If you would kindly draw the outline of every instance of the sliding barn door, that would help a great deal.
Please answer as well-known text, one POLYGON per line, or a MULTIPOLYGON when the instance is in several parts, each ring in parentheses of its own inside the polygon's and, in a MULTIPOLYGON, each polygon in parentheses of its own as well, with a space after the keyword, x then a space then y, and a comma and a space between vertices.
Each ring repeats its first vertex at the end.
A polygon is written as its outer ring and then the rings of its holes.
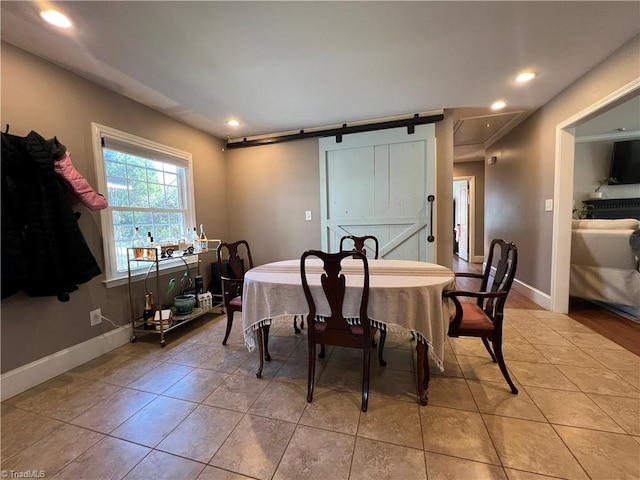
POLYGON ((337 143, 335 137, 322 138, 319 143, 322 229, 322 250, 335 252, 339 250, 339 240, 344 235, 376 235, 380 244, 380 257, 390 259, 401 259, 434 262, 435 244, 427 239, 435 230, 435 204, 432 217, 428 195, 435 195, 435 128, 433 124, 415 126, 414 134, 407 134, 407 128, 401 128, 356 134, 344 135, 341 143, 337 143))

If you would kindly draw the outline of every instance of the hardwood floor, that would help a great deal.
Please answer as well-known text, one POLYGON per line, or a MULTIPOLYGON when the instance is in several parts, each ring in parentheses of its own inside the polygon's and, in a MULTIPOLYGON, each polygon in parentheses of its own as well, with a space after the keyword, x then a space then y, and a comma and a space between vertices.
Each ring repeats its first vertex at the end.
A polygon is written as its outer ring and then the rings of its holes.
POLYGON ((637 355, 640 355, 640 324, 630 320, 584 300, 571 297, 568 316, 637 355))
MULTIPOLYGON (((589 302, 571 297, 568 316, 573 319, 637 355, 640 355, 640 324, 623 317, 589 302)), ((506 307, 533 310, 542 310, 540 306, 512 289, 507 300, 506 307)), ((482 273, 482 264, 471 264, 459 259, 454 254, 453 267, 454 272, 465 272, 482 273)), ((457 278, 458 288, 463 289, 467 288, 471 289, 475 287, 475 281, 470 279, 457 278)))

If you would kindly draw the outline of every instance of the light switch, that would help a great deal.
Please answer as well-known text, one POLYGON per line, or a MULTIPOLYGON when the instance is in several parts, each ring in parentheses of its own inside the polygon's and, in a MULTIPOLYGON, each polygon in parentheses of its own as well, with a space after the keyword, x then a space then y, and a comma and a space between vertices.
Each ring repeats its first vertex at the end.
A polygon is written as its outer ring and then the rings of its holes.
POLYGON ((545 211, 552 211, 553 207, 553 199, 546 199, 545 202, 545 211))
POLYGON ((305 220, 307 221, 311 221, 312 219, 312 211, 308 210, 310 211, 305 211, 305 220))

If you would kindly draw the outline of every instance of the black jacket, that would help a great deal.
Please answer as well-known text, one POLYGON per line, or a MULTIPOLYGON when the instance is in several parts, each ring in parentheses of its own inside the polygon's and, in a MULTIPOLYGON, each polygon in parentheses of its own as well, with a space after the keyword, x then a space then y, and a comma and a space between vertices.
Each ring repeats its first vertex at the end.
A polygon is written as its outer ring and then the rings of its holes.
POLYGON ((83 236, 71 206, 65 197, 61 180, 54 170, 54 157, 56 145, 32 131, 25 138, 2 133, 1 175, 2 179, 2 277, 1 286, 3 299, 23 290, 30 296, 57 296, 60 301, 69 301, 69 292, 78 289, 78 284, 83 283, 102 273, 83 236))

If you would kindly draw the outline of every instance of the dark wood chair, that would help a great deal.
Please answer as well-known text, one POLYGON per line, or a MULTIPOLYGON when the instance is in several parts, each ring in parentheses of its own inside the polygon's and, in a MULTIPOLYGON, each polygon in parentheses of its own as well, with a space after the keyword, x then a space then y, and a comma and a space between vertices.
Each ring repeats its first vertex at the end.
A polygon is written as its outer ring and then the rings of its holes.
MULTIPOLYGON (((350 235, 344 236, 340 239, 339 249, 340 251, 349 250, 357 250, 367 254, 367 247, 364 242, 368 243, 369 247, 374 254, 373 258, 378 259, 379 253, 379 244, 378 239, 374 236, 369 235, 365 236, 355 236, 350 235)), ((300 328, 298 328, 297 321, 297 315, 294 318, 294 332, 299 334, 304 327, 304 318, 300 318, 300 328)), ((380 342, 382 346, 384 345, 383 334, 382 332, 380 342)), ((381 365, 386 365, 386 363, 380 358, 381 365)), ((373 341, 373 346, 376 347, 375 340, 373 341)), ((376 329, 374 329, 374 337, 375 333, 376 329)))
POLYGON ((370 321, 367 312, 369 293, 369 276, 368 263, 366 257, 363 253, 355 251, 328 253, 316 250, 308 250, 301 257, 301 272, 302 284, 309 310, 307 318, 309 363, 308 368, 308 390, 307 401, 312 402, 315 380, 316 352, 316 345, 321 344, 320 358, 324 357, 325 345, 330 345, 363 349, 362 411, 367 412, 370 369, 371 349, 370 337, 371 333, 370 321), (346 277, 340 273, 342 260, 347 257, 361 259, 364 270, 362 292, 359 311, 359 323, 348 322, 343 313, 342 308, 346 290, 346 277), (306 260, 310 257, 316 257, 321 259, 323 263, 323 274, 319 273, 322 289, 329 305, 330 314, 321 321, 316 316, 317 310, 309 285, 306 270, 306 260))
POLYGON ((249 245, 247 241, 241 240, 231 243, 221 243, 218 248, 217 253, 217 261, 219 270, 221 277, 223 301, 227 316, 227 321, 226 332, 222 344, 226 345, 233 323, 234 312, 242 312, 242 293, 245 269, 247 270, 253 268, 253 262, 249 245))
POLYGON ((379 259, 379 243, 376 237, 371 235, 359 236, 348 235, 342 237, 340 240, 340 251, 348 250, 349 246, 353 245, 352 250, 357 250, 366 254, 367 254, 367 244, 369 245, 369 249, 372 249, 374 259, 379 259), (373 245, 373 250, 371 246, 371 245, 373 245))
MULTIPOLYGON (((348 235, 342 237, 340 241, 340 251, 348 250, 349 245, 354 247, 351 249, 367 254, 367 244, 369 245, 369 249, 373 252, 373 259, 379 259, 379 243, 377 237, 371 235, 359 236, 348 235)), ((383 350, 386 340, 386 331, 380 331, 380 340, 378 345, 375 340, 375 335, 379 328, 372 327, 372 347, 378 347, 378 358, 380 366, 386 366, 386 362, 383 358, 383 350)))
POLYGON ((497 362, 503 375, 515 395, 519 392, 510 377, 503 358, 502 349, 503 327, 503 314, 505 303, 513 282, 517 266, 517 249, 515 244, 506 242, 501 239, 495 239, 491 242, 489 254, 484 273, 480 274, 472 273, 456 273, 456 277, 468 277, 482 279, 479 291, 458 290, 445 292, 444 297, 451 299, 455 306, 455 313, 450 321, 448 333, 450 337, 468 336, 481 338, 494 363, 497 362), (459 299, 466 298, 475 298, 475 301, 459 299))

